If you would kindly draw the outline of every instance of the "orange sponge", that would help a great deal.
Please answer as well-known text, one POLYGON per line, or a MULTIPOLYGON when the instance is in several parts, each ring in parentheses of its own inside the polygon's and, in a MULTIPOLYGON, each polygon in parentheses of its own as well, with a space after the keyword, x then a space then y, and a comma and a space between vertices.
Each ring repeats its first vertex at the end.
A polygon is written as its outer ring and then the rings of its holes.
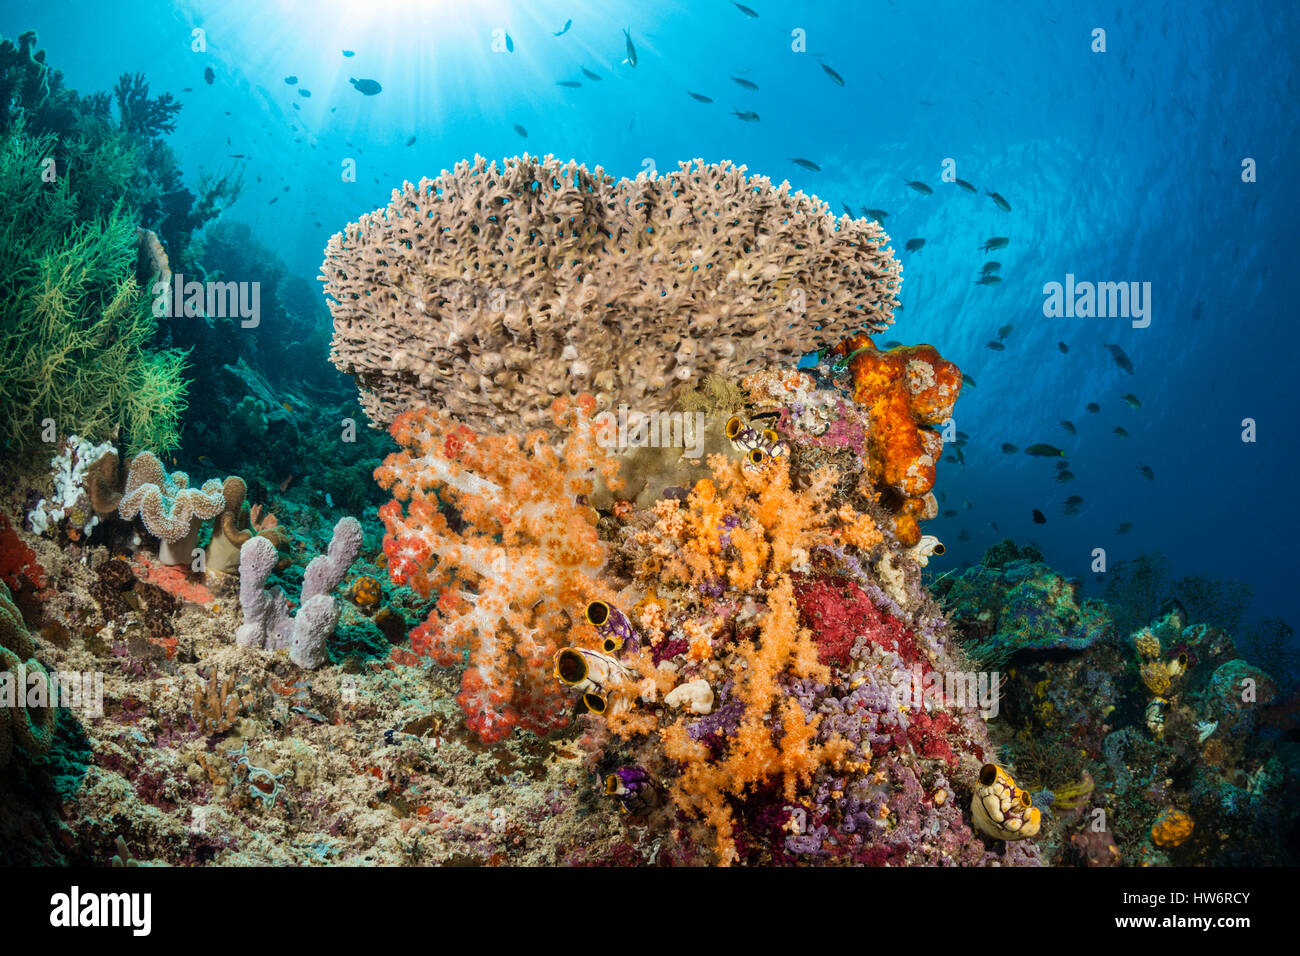
POLYGON ((1194 826, 1192 819, 1187 814, 1177 810, 1168 810, 1161 814, 1153 826, 1151 832, 1152 841, 1158 846, 1167 847, 1176 847, 1186 841, 1191 834, 1194 826))
POLYGON ((920 540, 919 520, 927 515, 927 497, 935 482, 936 466, 944 447, 941 435, 934 429, 949 418, 963 382, 960 368, 945 359, 930 345, 904 346, 881 352, 867 335, 859 334, 843 341, 835 351, 847 357, 853 383, 853 399, 866 409, 870 428, 868 436, 868 475, 877 488, 890 490, 903 500, 892 502, 896 517, 896 533, 903 545, 912 546, 920 540))

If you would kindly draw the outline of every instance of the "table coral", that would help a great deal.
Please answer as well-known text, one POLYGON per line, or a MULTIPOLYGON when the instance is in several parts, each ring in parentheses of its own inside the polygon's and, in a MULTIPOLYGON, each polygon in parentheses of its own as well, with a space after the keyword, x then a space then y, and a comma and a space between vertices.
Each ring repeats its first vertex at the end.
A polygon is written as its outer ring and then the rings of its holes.
MULTIPOLYGON (((580 501, 591 492, 595 472, 616 483, 615 463, 597 443, 593 419, 594 403, 589 396, 576 402, 556 400, 553 419, 567 437, 557 451, 539 430, 524 437, 481 435, 437 411, 423 407, 403 414, 393 423, 392 434, 404 450, 389 456, 374 475, 395 497, 379 511, 386 528, 384 547, 392 580, 438 600, 427 620, 413 631, 411 641, 446 666, 469 658, 458 699, 473 730, 485 741, 501 740, 517 726, 543 733, 567 721, 565 698, 549 674, 562 635, 592 601, 614 602, 613 592, 597 578, 608 557, 595 528, 595 513, 580 501)), ((584 623, 574 628, 579 645, 595 650, 601 644, 593 626, 584 623)))
POLYGON ((685 163, 664 175, 616 181, 602 170, 526 155, 488 164, 482 157, 393 192, 390 206, 363 216, 330 239, 321 271, 336 329, 330 360, 357 379, 363 408, 373 422, 390 422, 405 408, 424 403, 445 409, 470 428, 502 432, 518 426, 552 428, 546 409, 556 395, 595 393, 599 409, 667 410, 680 391, 715 371, 732 375, 749 365, 783 363, 854 331, 881 331, 891 323, 901 268, 877 222, 833 216, 826 203, 730 164, 685 163))

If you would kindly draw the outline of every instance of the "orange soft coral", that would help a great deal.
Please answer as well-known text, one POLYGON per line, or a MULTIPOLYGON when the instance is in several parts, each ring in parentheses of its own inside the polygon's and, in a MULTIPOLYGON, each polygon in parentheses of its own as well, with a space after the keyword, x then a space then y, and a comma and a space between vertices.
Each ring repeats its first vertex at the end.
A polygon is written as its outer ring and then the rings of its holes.
POLYGON ((775 573, 801 568, 816 547, 837 548, 850 545, 870 554, 884 539, 869 517, 845 508, 834 509, 831 499, 837 475, 832 468, 823 468, 814 473, 808 488, 797 492, 791 486, 788 461, 784 458, 771 461, 759 468, 747 469, 723 456, 710 456, 709 464, 713 477, 697 482, 685 502, 665 498, 654 505, 658 519, 654 528, 638 537, 662 565, 666 579, 696 586, 722 581, 741 592, 757 588, 775 573))
POLYGON ((556 649, 577 639, 595 648, 599 640, 592 629, 569 627, 590 600, 613 601, 614 595, 596 579, 607 557, 596 532, 594 511, 578 502, 591 491, 595 472, 614 482, 616 465, 596 442, 589 395, 572 402, 558 400, 552 410, 558 426, 568 430, 562 449, 552 448, 541 431, 522 438, 479 435, 439 412, 423 408, 405 412, 393 423, 392 434, 405 449, 388 457, 374 476, 396 496, 379 511, 387 530, 384 547, 393 581, 439 599, 428 619, 411 633, 412 643, 446 666, 469 658, 458 699, 473 730, 485 741, 501 740, 517 725, 543 734, 566 721, 566 698, 547 671, 556 649))
POLYGON ((836 738, 824 744, 815 743, 820 716, 806 716, 799 702, 786 694, 780 680, 789 677, 829 680, 829 670, 818 662, 817 647, 807 630, 798 627, 798 612, 790 579, 783 575, 769 595, 769 611, 761 620, 758 641, 742 641, 737 649, 736 696, 745 706, 736 732, 721 757, 713 760, 707 745, 690 737, 683 719, 662 730, 666 755, 684 767, 672 790, 673 799, 683 809, 701 816, 716 831, 718 860, 725 865, 736 859, 730 797, 739 797, 764 782, 780 778, 786 798, 793 800, 799 787, 807 784, 820 766, 838 761, 852 748, 848 742, 836 738))
POLYGON ((919 520, 932 515, 928 497, 936 479, 936 466, 943 449, 942 436, 933 428, 949 418, 962 385, 962 374, 956 365, 941 358, 936 349, 926 344, 879 351, 867 335, 856 335, 838 345, 836 353, 848 356, 848 366, 852 375, 855 401, 866 409, 870 426, 868 437, 868 475, 877 488, 886 489, 902 500, 895 505, 897 536, 904 545, 912 546, 920 540, 919 520))

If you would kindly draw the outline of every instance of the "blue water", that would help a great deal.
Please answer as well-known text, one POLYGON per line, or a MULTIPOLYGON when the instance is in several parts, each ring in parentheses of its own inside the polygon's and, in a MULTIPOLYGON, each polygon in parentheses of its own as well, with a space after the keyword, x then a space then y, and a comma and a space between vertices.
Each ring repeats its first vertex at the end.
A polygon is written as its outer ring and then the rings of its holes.
POLYGON ((1296 184, 1299 6, 1280 3, 781 3, 752 0, 754 20, 728 2, 291 2, 238 0, 219 3, 7 3, 0 15, 0 34, 36 28, 52 62, 77 90, 109 89, 123 71, 144 71, 155 93, 171 90, 186 104, 170 141, 192 174, 230 170, 247 154, 246 190, 227 217, 245 221, 298 272, 315 276, 328 235, 387 200, 392 188, 470 157, 552 152, 622 176, 696 157, 732 160, 828 200, 888 210, 885 225, 905 263, 904 309, 883 340, 929 341, 976 379, 957 405, 956 426, 970 435, 963 467, 945 454, 938 487, 959 514, 926 527, 947 541, 949 565, 972 560, 1002 535, 1037 543, 1058 569, 1089 579, 1093 548, 1104 548, 1110 564, 1158 549, 1172 559, 1173 573, 1245 580, 1256 590, 1249 616, 1280 615, 1297 622, 1290 571, 1298 523, 1290 496, 1297 467, 1293 360, 1297 353, 1296 184), (1151 282, 1152 322, 1143 330, 1120 318, 1044 318, 1042 286, 1069 273, 1081 280, 1151 282), (1053 460, 1001 453, 1000 444, 1053 443, 1067 452, 1074 483, 1057 484, 1053 460), (982 192, 973 196, 940 179, 947 158, 982 192), (974 285, 986 257, 1002 263, 1000 286, 974 285), (1114 364, 1104 343, 1119 343, 1136 367, 1130 376, 1114 364), (363 97, 348 77, 378 79, 384 92, 363 97), (984 347, 1005 323, 1014 326, 1002 353, 984 347), (1066 517, 1060 504, 1071 493, 1085 498, 1081 514, 1066 517), (976 247, 997 234, 1011 245, 987 257, 976 247), (494 29, 510 34, 514 52, 492 52, 494 29), (624 27, 637 47, 637 67, 625 63, 624 27), (1241 182, 1245 157, 1255 159, 1258 182, 1241 182), (191 51, 193 27, 206 30, 206 52, 191 51), (1258 442, 1240 440, 1246 417, 1257 422, 1258 442), (355 184, 339 176, 346 157, 358 162, 355 184), (1106 30, 1106 53, 1091 51, 1093 29, 1106 30), (756 110, 762 121, 742 124, 730 110, 756 110), (1005 195, 1013 211, 998 210, 985 189, 1005 195), (923 197, 903 180, 924 180, 935 192, 923 197), (900 249, 916 236, 928 240, 914 255, 900 249), (804 31, 807 52, 793 52, 795 29, 804 31), (790 157, 810 158, 822 171, 804 171, 790 157), (1123 391, 1138 395, 1141 411, 1122 404, 1123 391), (843 88, 830 81, 822 62, 844 77, 843 88), (690 99, 688 89, 714 98, 712 106, 690 99), (732 75, 761 87, 747 92, 732 75))

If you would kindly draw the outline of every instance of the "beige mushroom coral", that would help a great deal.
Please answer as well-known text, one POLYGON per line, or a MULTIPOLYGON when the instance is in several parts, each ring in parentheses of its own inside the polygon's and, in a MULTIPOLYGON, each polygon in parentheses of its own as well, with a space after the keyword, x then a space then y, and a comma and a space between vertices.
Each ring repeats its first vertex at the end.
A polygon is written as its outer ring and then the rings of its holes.
POLYGON ((833 216, 824 202, 730 164, 683 163, 667 175, 616 181, 601 169, 524 156, 489 164, 481 157, 393 192, 390 206, 365 215, 330 240, 321 272, 335 324, 331 361, 358 380, 363 408, 374 423, 389 423, 402 409, 423 403, 444 408, 468 426, 489 431, 550 426, 546 410, 556 395, 591 392, 602 410, 624 403, 644 411, 667 409, 679 391, 715 372, 733 376, 746 367, 791 363, 797 356, 856 331, 880 331, 891 325, 901 270, 878 223, 833 216))

